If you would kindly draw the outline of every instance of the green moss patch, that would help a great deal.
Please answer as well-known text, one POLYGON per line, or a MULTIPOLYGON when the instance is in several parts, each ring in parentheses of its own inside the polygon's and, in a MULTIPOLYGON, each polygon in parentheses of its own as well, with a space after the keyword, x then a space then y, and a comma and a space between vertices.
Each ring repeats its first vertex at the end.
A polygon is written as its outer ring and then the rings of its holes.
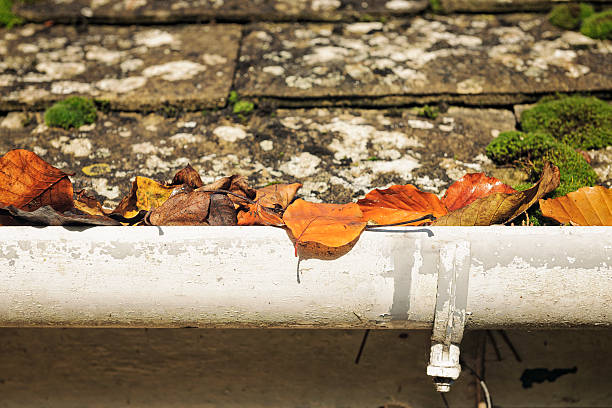
POLYGON ((582 21, 594 13, 594 9, 591 5, 583 3, 578 4, 564 4, 556 6, 553 8, 548 17, 549 21, 554 25, 569 30, 579 29, 582 21))
POLYGON ((559 141, 546 133, 525 133, 517 131, 511 131, 502 133, 487 146, 486 155, 498 164, 517 164, 525 167, 530 173, 530 179, 535 182, 538 178, 545 162, 548 161, 560 168, 561 185, 551 194, 555 197, 561 196, 585 186, 593 186, 597 181, 597 176, 581 154, 568 145, 559 141))
POLYGON ((596 39, 612 39, 612 9, 593 14, 584 20, 580 29, 581 33, 589 37, 596 39))
POLYGON ((67 129, 72 127, 77 128, 83 125, 92 123, 96 120, 97 116, 96 108, 95 104, 92 100, 79 97, 71 97, 56 103, 45 112, 44 117, 45 122, 48 126, 61 127, 67 129))
POLYGON ((594 97, 587 98, 574 96, 542 103, 522 113, 521 118, 521 126, 525 132, 547 133, 559 141, 566 143, 574 148, 591 149, 602 148, 612 145, 612 106, 594 97))
POLYGON ((10 28, 14 25, 23 23, 23 19, 16 15, 12 12, 13 0, 0 0, 0 27, 5 27, 10 28))

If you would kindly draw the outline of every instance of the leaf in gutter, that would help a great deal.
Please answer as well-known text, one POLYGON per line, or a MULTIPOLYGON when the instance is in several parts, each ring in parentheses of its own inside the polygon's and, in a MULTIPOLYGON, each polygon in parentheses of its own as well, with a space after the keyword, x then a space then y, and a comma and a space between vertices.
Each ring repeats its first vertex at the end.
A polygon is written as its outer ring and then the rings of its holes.
POLYGON ((560 179, 559 169, 556 166, 546 163, 542 172, 540 180, 532 187, 528 190, 512 193, 495 193, 476 200, 469 205, 452 212, 438 219, 431 224, 434 226, 484 226, 498 224, 504 224, 512 220, 524 212, 543 196, 552 191, 559 185, 560 179))
POLYGON ((58 211, 65 211, 73 208, 73 187, 66 173, 50 165, 33 152, 22 149, 8 151, 0 160, 0 205, 5 206, 11 205, 27 211, 31 211, 46 205, 50 205, 58 211))
POLYGON ((211 193, 199 191, 193 191, 186 193, 181 193, 173 196, 164 202, 160 207, 153 209, 145 219, 148 224, 153 225, 209 225, 206 220, 208 216, 211 198, 211 193))
MULTIPOLYGON (((252 200, 256 198, 256 191, 248 186, 247 180, 245 177, 237 175, 232 175, 232 176, 219 179, 212 183, 201 187, 197 190, 205 191, 225 190, 252 200)), ((232 201, 237 209, 246 205, 246 201, 234 196, 227 197, 232 201)))
POLYGON ((326 247, 337 248, 356 241, 363 231, 367 223, 363 219, 363 214, 356 203, 342 204, 332 204, 312 203, 299 199, 289 205, 283 216, 283 220, 294 238, 297 252, 298 246, 311 242, 321 244, 326 247))
POLYGON ((131 191, 119 204, 112 212, 120 214, 125 217, 130 218, 136 215, 142 210, 149 211, 160 206, 169 198, 173 195, 183 190, 183 186, 167 186, 145 177, 136 176, 135 180, 132 185, 131 191))
POLYGON ((544 200, 539 200, 540 207, 543 215, 547 217, 552 218, 563 224, 569 223, 573 225, 590 226, 612 226, 612 189, 601 186, 594 187, 584 187, 559 198, 544 200))
POLYGON ((237 225, 237 212, 231 200, 224 194, 212 194, 210 199, 209 214, 207 220, 208 224, 212 226, 232 226, 237 225))
POLYGON ((171 185, 181 185, 183 184, 194 190, 198 188, 203 186, 203 183, 198 172, 189 164, 184 168, 176 173, 172 181, 171 185))
POLYGON ((276 184, 264 187, 256 190, 255 204, 247 204, 245 209, 238 212, 238 225, 274 225, 279 226, 284 224, 282 220, 282 213, 293 200, 298 190, 302 187, 302 183, 294 183, 290 184, 276 184))
POLYGON ((20 225, 23 225, 23 222, 33 225, 55 226, 70 225, 74 226, 83 225, 106 226, 121 226, 119 222, 105 216, 101 216, 85 214, 78 214, 68 211, 61 213, 58 212, 50 206, 44 206, 32 211, 27 211, 21 210, 13 206, 0 208, 0 211, 13 217, 17 220, 21 221, 20 225))
POLYGON ((80 211, 90 215, 104 216, 108 215, 104 211, 100 203, 93 195, 89 195, 86 190, 82 190, 76 193, 76 197, 74 201, 74 207, 80 211))
MULTIPOLYGON (((419 191, 414 185, 407 185, 394 185, 384 190, 376 189, 368 193, 365 197, 357 202, 364 216, 365 221, 371 220, 379 224, 390 224, 418 218, 432 213, 435 217, 440 217, 444 215, 448 212, 444 205, 435 194, 419 191)), ((425 221, 417 222, 410 225, 419 225, 430 221, 425 221)))
POLYGON ((462 178, 451 185, 446 192, 442 200, 444 204, 449 211, 453 211, 466 206, 478 199, 494 193, 513 193, 517 191, 494 177, 489 177, 482 173, 471 173, 463 176, 462 178))

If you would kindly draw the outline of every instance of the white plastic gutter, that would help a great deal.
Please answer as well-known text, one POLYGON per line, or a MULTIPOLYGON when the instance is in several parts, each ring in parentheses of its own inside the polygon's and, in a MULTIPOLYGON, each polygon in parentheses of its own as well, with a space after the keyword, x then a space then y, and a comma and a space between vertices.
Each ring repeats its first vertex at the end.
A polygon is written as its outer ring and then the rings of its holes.
POLYGON ((335 260, 308 259, 300 261, 301 284, 296 279, 297 262, 291 242, 283 230, 269 227, 118 227, 69 228, 0 227, 0 326, 127 327, 253 327, 372 328, 379 327, 432 328, 435 313, 447 313, 448 301, 438 293, 439 284, 454 299, 467 294, 467 306, 457 303, 456 309, 467 313, 467 328, 536 327, 587 327, 612 325, 612 227, 484 227, 389 228, 385 231, 365 232, 351 252, 335 260), (458 269, 466 273, 466 280, 448 288, 437 279, 440 272, 458 269))

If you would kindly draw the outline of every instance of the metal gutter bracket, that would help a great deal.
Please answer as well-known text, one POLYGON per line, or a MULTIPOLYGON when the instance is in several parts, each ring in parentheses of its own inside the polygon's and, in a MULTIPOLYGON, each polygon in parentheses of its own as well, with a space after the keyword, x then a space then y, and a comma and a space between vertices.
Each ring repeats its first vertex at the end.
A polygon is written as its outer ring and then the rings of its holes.
POLYGON ((459 345, 462 339, 467 315, 466 309, 467 303, 469 274, 471 259, 469 241, 461 240, 443 243, 439 251, 438 274, 437 294, 429 364, 427 368, 427 375, 432 376, 438 392, 450 392, 450 385, 458 378, 461 371, 461 366, 459 361, 460 351, 459 345))

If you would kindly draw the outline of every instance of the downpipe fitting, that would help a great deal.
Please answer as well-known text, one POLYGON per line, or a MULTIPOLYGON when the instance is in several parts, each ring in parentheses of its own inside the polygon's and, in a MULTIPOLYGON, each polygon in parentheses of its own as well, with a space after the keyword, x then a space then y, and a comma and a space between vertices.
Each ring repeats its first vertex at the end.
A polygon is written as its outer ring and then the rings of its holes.
POLYGON ((469 273, 471 261, 470 245, 468 241, 461 240, 442 244, 439 251, 438 278, 435 312, 430 351, 430 359, 427 369, 427 375, 432 376, 437 392, 449 392, 451 385, 459 376, 461 372, 460 357, 460 344, 462 339, 467 315, 466 309, 467 303, 469 273))

